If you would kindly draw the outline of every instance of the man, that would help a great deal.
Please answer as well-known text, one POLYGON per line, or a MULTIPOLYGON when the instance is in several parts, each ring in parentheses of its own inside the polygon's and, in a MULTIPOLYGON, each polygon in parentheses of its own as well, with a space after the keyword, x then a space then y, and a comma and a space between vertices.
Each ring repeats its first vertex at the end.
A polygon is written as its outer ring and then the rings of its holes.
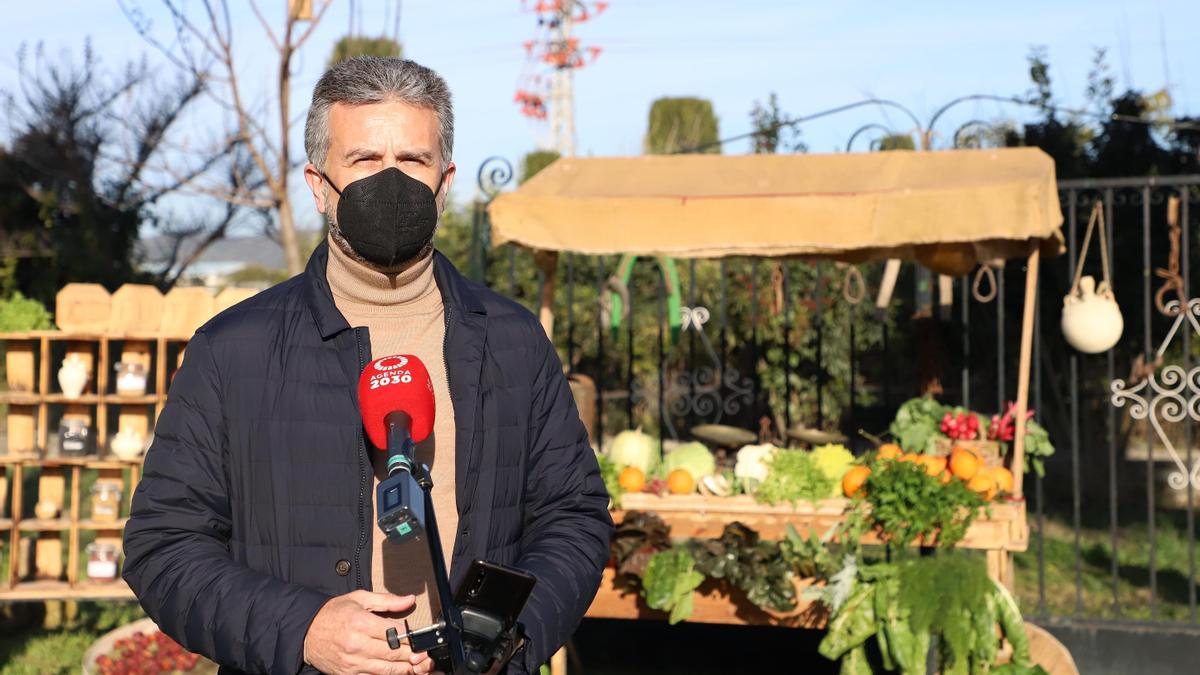
POLYGON ((448 87, 437 74, 408 60, 364 57, 336 64, 317 83, 306 125, 307 181, 331 231, 302 274, 218 315, 192 337, 155 431, 125 534, 125 577, 150 616, 173 638, 234 672, 427 673, 434 664, 424 655, 388 646, 387 629, 428 625, 438 609, 425 546, 393 545, 376 530, 372 499, 383 456, 365 440, 355 392, 359 373, 372 358, 401 352, 417 355, 432 372, 437 410, 433 435, 416 452, 432 470, 436 510, 454 587, 477 557, 521 568, 538 579, 522 615, 527 642, 507 671, 534 672, 573 632, 598 588, 612 526, 604 487, 555 350, 530 312, 461 276, 431 243, 453 179, 453 115, 448 87))

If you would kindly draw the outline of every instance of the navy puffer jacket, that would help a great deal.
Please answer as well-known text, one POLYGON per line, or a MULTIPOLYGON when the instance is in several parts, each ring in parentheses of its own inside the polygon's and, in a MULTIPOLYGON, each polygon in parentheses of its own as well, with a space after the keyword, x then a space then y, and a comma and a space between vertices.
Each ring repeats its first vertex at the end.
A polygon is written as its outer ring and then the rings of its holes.
MULTIPOLYGON (((375 537, 370 460, 359 414, 355 384, 371 356, 367 328, 351 328, 335 306, 325 276, 328 251, 324 244, 313 254, 305 272, 218 315, 194 334, 159 419, 125 533, 125 578, 150 616, 171 638, 225 666, 223 672, 313 673, 302 659, 303 640, 311 620, 329 597, 371 587, 371 540, 375 537)), ((459 526, 451 558, 451 584, 456 587, 472 559, 481 558, 522 568, 539 581, 521 618, 530 641, 508 672, 532 672, 571 635, 593 598, 607 557, 612 522, 607 509, 608 497, 555 350, 529 311, 460 275, 446 258, 436 253, 435 275, 446 309, 445 357, 457 428, 455 440, 459 526)))

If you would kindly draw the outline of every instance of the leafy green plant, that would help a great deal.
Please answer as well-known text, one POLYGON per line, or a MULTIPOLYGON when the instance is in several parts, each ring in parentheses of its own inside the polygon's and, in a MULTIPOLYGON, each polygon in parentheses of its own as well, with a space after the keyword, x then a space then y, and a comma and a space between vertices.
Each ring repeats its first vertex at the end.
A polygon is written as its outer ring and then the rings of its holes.
POLYGON ((818 651, 827 658, 841 662, 841 672, 848 675, 866 675, 873 672, 870 663, 870 651, 876 652, 884 669, 910 674, 926 674, 926 656, 933 637, 938 636, 940 672, 946 675, 962 675, 992 672, 999 651, 998 626, 1013 648, 1011 673, 1034 673, 1023 620, 1013 598, 1003 586, 989 579, 980 559, 963 553, 913 559, 897 564, 881 564, 859 568, 856 583, 847 601, 834 611, 818 651))
POLYGON ((690 553, 685 548, 675 548, 652 555, 643 578, 643 595, 651 608, 669 612, 669 623, 673 625, 690 617, 693 607, 693 591, 704 581, 704 575, 694 570, 695 562, 690 553))
POLYGON ((934 439, 940 435, 940 423, 948 408, 930 397, 920 397, 911 399, 900 406, 889 430, 894 439, 906 452, 926 453, 934 439))
POLYGON ((1037 664, 1027 666, 1010 663, 1004 664, 990 671, 991 675, 1050 675, 1047 671, 1037 664))
POLYGON ((897 576, 896 602, 907 612, 909 625, 915 632, 930 632, 941 635, 949 655, 954 659, 965 657, 973 646, 974 635, 972 622, 966 619, 974 611, 980 611, 973 606, 987 596, 993 585, 977 557, 949 554, 909 561, 899 566, 897 576))
POLYGON ((1044 475, 1044 459, 1053 455, 1056 450, 1050 441, 1048 431, 1033 419, 1027 421, 1026 426, 1025 445, 1024 449, 1026 460, 1040 478, 1044 475))
POLYGON ((660 517, 652 513, 632 511, 627 513, 621 523, 616 526, 610 544, 611 553, 617 564, 617 575, 628 581, 640 579, 644 575, 650 559, 657 553, 671 548, 671 544, 668 527, 660 517))
POLYGON ((797 599, 792 579, 794 558, 790 559, 784 555, 780 543, 761 540, 756 532, 743 524, 735 522, 726 525, 719 539, 691 540, 687 545, 695 560, 697 569, 707 577, 725 582, 743 591, 750 602, 761 608, 779 611, 789 611, 795 608, 797 599))
POLYGON ((797 576, 824 579, 838 570, 825 544, 815 536, 805 539, 789 526, 786 539, 779 541, 762 540, 754 530, 738 522, 728 524, 718 539, 692 539, 672 547, 665 524, 654 514, 630 512, 616 528, 611 546, 619 578, 628 583, 639 583, 649 606, 671 612, 671 623, 687 619, 692 610, 690 594, 705 577, 743 592, 751 603, 765 610, 788 611, 796 609, 797 599, 793 578, 797 576), (689 597, 684 601, 685 588, 689 597))
POLYGON ((608 456, 598 453, 595 454, 600 468, 601 475, 614 507, 619 508, 624 491, 619 482, 619 478, 621 470, 608 456))
POLYGON ((43 305, 36 300, 27 298, 18 291, 6 300, 0 300, 0 332, 6 332, 49 329, 53 327, 52 317, 43 305))
POLYGON ((755 496, 758 501, 772 505, 785 502, 794 503, 801 500, 814 502, 829 496, 834 488, 834 482, 813 460, 808 452, 799 450, 779 450, 769 461, 769 469, 765 479, 755 492, 755 496))
POLYGON ((938 477, 929 475, 923 467, 913 462, 884 460, 877 463, 866 481, 866 495, 856 500, 851 509, 858 512, 857 503, 864 501, 871 507, 864 516, 869 526, 875 528, 886 542, 903 547, 919 540, 925 543, 935 542, 938 547, 950 548, 960 541, 984 504, 982 497, 969 489, 962 481, 952 480, 942 485, 938 477))
POLYGON ((779 542, 780 553, 796 575, 802 578, 826 579, 839 570, 827 545, 813 532, 806 538, 802 538, 790 522, 787 526, 786 538, 779 542))

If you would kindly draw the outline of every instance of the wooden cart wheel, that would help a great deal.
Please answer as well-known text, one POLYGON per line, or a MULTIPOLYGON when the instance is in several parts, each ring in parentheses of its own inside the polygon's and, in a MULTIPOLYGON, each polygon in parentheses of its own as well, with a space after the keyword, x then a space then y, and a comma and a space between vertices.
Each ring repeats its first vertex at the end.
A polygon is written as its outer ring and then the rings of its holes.
POLYGON ((1079 671, 1070 653, 1062 643, 1045 629, 1027 622, 1026 627, 1026 632, 1029 638, 1032 661, 1039 665, 1051 675, 1079 675, 1079 671))
MULTIPOLYGON (((1044 629, 1026 621, 1025 630, 1029 641, 1031 661, 1045 670, 1050 675, 1079 675, 1079 671, 1070 653, 1062 643, 1050 633, 1044 629)), ((1003 664, 1011 663, 1012 647, 1006 640, 1002 645, 997 662, 1003 664)))

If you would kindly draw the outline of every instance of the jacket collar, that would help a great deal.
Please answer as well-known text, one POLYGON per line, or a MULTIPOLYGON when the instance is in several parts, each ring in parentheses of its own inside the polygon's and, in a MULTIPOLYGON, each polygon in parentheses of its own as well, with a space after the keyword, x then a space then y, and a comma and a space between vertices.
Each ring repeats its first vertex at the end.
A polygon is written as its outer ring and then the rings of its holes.
MULTIPOLYGON (((323 241, 312 254, 303 273, 304 296, 323 339, 327 339, 351 327, 336 306, 327 278, 328 251, 328 241, 323 241)), ((478 296, 466 280, 443 254, 434 250, 434 274, 444 305, 455 308, 455 312, 462 312, 486 316, 486 309, 478 296)))

